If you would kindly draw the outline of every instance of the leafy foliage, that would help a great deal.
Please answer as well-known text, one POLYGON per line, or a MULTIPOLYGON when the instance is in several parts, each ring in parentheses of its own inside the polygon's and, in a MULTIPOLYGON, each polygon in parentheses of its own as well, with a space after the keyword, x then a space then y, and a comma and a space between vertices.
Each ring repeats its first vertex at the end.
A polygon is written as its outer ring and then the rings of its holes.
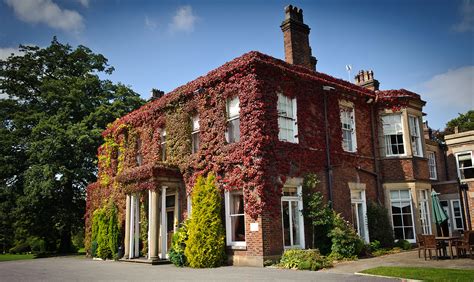
POLYGON ((175 234, 174 232, 172 239, 171 248, 169 252, 169 257, 171 262, 175 265, 181 267, 187 265, 187 259, 185 255, 186 243, 188 239, 188 219, 187 221, 182 222, 175 234))
POLYGON ((459 116, 447 122, 445 132, 445 134, 455 133, 454 132, 455 127, 458 127, 459 132, 463 132, 467 131, 474 130, 474 110, 469 110, 469 111, 463 114, 459 114, 459 116))
POLYGON ((320 254, 319 250, 315 249, 299 250, 295 249, 291 249, 285 251, 280 261, 279 266, 285 268, 291 269, 310 270, 314 271, 332 266, 331 262, 328 261, 325 257, 320 254))
POLYGON ((388 211, 386 208, 374 202, 369 201, 367 207, 367 213, 368 227, 371 241, 376 241, 380 242, 381 247, 388 248, 392 247, 394 240, 392 228, 389 220, 388 211))
POLYGON ((317 248, 321 253, 325 255, 331 252, 331 240, 328 235, 333 225, 333 212, 327 203, 326 204, 322 194, 316 190, 318 185, 320 182, 316 174, 310 173, 303 178, 303 201, 304 205, 303 209, 303 213, 305 217, 305 222, 310 222, 312 227, 312 244, 313 248, 317 248))
POLYGON ((96 178, 96 165, 94 161, 97 148, 101 141, 101 133, 108 123, 140 106, 143 102, 136 93, 123 85, 100 79, 98 75, 111 73, 114 68, 107 66, 107 60, 103 55, 95 54, 85 46, 72 47, 61 43, 54 38, 49 47, 20 46, 21 55, 13 55, 4 60, 0 60, 0 93, 8 97, 0 100, 0 219, 2 223, 1 241, 7 246, 34 237, 44 240, 47 251, 58 251, 66 252, 72 250, 71 235, 81 231, 83 227, 83 217, 85 205, 85 186, 96 178), (16 234, 14 238, 6 234, 16 234))
POLYGON ((357 256, 360 252, 364 244, 356 232, 352 227, 350 223, 344 220, 340 214, 335 214, 334 218, 333 227, 329 234, 332 242, 331 251, 331 256, 335 258, 353 258, 357 256))
POLYGON ((197 180, 192 193, 192 216, 189 222, 188 231, 188 239, 186 243, 185 255, 191 267, 196 268, 202 268, 217 267, 223 264, 225 257, 225 232, 221 218, 221 196, 215 184, 215 175, 209 174, 206 179, 200 176, 197 180))
POLYGON ((107 205, 102 208, 95 211, 93 215, 92 226, 92 239, 97 245, 96 250, 92 250, 92 253, 103 259, 112 258, 117 259, 117 255, 120 236, 120 231, 117 216, 117 209, 114 203, 111 200, 107 205))

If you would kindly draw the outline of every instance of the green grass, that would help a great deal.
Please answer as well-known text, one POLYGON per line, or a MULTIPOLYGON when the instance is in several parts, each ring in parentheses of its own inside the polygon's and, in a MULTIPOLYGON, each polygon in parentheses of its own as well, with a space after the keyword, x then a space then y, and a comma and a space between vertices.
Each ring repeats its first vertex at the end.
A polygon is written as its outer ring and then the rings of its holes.
POLYGON ((432 268, 410 267, 375 267, 377 268, 368 269, 361 272, 363 273, 402 278, 421 280, 428 281, 474 281, 474 269, 464 270, 466 269, 448 269, 432 268))
POLYGON ((3 261, 24 260, 27 259, 32 259, 36 256, 33 254, 0 254, 0 262, 3 261))

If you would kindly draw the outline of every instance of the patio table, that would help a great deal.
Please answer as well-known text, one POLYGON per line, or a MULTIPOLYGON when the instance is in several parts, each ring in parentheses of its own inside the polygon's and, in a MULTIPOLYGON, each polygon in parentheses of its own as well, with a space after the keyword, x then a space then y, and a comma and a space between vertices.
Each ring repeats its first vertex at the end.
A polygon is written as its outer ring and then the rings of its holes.
POLYGON ((456 236, 449 236, 445 237, 435 237, 436 241, 439 242, 448 242, 449 251, 450 255, 451 260, 452 259, 454 258, 453 251, 453 242, 456 240, 460 239, 462 237, 456 236))

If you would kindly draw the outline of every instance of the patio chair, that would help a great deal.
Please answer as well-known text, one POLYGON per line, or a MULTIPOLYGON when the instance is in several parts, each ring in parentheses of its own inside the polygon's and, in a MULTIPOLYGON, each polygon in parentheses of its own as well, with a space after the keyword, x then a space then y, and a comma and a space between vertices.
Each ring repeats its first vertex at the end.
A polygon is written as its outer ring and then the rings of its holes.
POLYGON ((421 251, 424 250, 424 238, 422 234, 417 234, 417 241, 418 253, 418 257, 421 258, 421 251))
POLYGON ((435 235, 423 235, 424 249, 424 258, 426 261, 426 251, 430 251, 429 252, 430 259, 432 259, 432 254, 431 250, 433 250, 435 251, 436 259, 438 260, 441 255, 441 250, 444 248, 439 244, 438 244, 435 238, 435 235), (439 256, 438 253, 438 249, 439 251, 439 256))
POLYGON ((473 258, 474 240, 474 231, 465 231, 462 239, 456 242, 456 250, 458 257, 458 258, 462 255, 460 254, 467 255, 468 250, 469 252, 471 260, 473 258))

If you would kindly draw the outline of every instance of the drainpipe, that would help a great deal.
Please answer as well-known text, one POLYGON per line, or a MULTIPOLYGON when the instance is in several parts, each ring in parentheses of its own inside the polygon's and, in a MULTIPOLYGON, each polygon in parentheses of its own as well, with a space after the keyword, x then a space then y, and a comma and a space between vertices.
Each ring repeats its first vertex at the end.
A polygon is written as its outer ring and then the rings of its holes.
POLYGON ((469 208, 468 202, 467 191, 469 188, 467 184, 465 183, 461 183, 459 177, 458 179, 458 183, 460 200, 461 208, 463 215, 464 223, 468 223, 464 225, 464 230, 472 230, 470 213, 469 208))
POLYGON ((448 164, 447 155, 447 145, 445 144, 439 144, 439 145, 443 151, 444 166, 445 174, 445 179, 446 181, 450 179, 449 176, 448 164))
POLYGON ((379 163, 377 159, 377 154, 376 141, 375 141, 377 137, 375 130, 376 125, 375 124, 375 110, 374 112, 375 103, 372 102, 371 107, 370 105, 371 123, 372 147, 374 164, 376 184, 376 196, 377 200, 380 205, 384 205, 383 204, 380 198, 381 193, 382 189, 379 165, 379 163))
POLYGON ((325 131, 326 153, 326 172, 328 189, 329 201, 329 205, 332 209, 333 205, 333 183, 332 174, 333 174, 331 162, 330 152, 329 125, 328 121, 327 100, 327 92, 335 89, 333 88, 335 87, 327 86, 323 86, 324 93, 323 98, 324 111, 325 127, 325 131))

